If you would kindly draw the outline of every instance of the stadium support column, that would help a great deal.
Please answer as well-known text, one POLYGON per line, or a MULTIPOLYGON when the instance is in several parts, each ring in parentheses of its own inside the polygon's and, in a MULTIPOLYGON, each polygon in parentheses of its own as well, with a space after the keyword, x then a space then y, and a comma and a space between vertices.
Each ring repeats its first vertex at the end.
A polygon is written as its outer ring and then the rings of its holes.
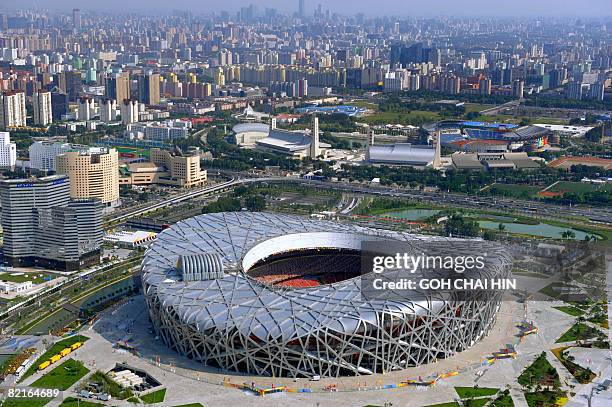
POLYGON ((441 167, 441 140, 440 142, 441 136, 440 132, 439 130, 434 133, 434 140, 433 140, 435 152, 434 157, 434 159, 432 163, 432 168, 437 169, 441 167))
POLYGON ((367 140, 365 156, 367 162, 368 161, 370 160, 370 148, 374 145, 375 139, 374 131, 370 126, 368 129, 367 140))
POLYGON ((275 117, 272 117, 270 123, 270 131, 276 129, 277 127, 277 121, 275 117))
POLYGON ((310 157, 314 159, 320 155, 319 138, 319 121, 317 116, 313 114, 312 129, 311 136, 310 153, 310 157))

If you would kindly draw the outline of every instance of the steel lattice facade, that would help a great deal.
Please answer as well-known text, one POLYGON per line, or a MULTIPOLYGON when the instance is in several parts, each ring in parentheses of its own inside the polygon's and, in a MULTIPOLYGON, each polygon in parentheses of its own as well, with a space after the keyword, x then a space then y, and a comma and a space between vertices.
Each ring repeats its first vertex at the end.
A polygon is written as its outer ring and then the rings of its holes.
MULTIPOLYGON (((331 377, 380 373, 428 363, 451 356, 471 346, 491 330, 501 300, 500 293, 476 292, 466 301, 446 295, 431 293, 391 300, 368 300, 361 297, 360 276, 333 284, 303 289, 290 289, 268 286, 248 276, 243 266, 258 256, 309 244, 313 247, 353 247, 362 239, 388 239, 404 242, 417 251, 431 242, 450 242, 454 251, 459 246, 469 247, 472 242, 366 228, 350 224, 316 220, 281 214, 237 212, 201 215, 181 222, 162 232, 147 251, 143 264, 143 287, 153 324, 158 334, 168 346, 181 354, 207 365, 238 372, 267 376, 306 377, 318 375, 331 377), (203 253, 217 254, 223 261, 225 272, 222 278, 184 282, 177 265, 179 257, 203 253)), ((502 247, 483 242, 492 261, 484 272, 485 276, 509 276, 511 262, 502 247)))

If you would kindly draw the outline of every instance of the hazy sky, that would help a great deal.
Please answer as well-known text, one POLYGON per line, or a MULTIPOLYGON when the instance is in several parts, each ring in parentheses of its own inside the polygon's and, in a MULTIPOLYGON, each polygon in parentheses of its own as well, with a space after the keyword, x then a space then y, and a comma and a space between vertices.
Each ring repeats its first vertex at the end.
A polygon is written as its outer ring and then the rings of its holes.
MULTIPOLYGON (((612 0, 429 0, 388 0, 384 1, 366 0, 306 0, 307 11, 310 15, 319 3, 326 9, 344 14, 355 14, 360 12, 372 15, 405 16, 459 15, 498 16, 544 16, 548 15, 561 16, 610 16, 612 12, 612 0)), ((77 6, 82 9, 131 10, 152 10, 191 9, 196 13, 222 10, 235 11, 243 6, 253 3, 262 9, 266 7, 275 8, 285 12, 297 11, 299 0, 268 0, 264 1, 248 0, 103 0, 22 0, 18 2, 22 8, 30 6, 55 9, 69 9, 77 6)), ((11 8, 19 6, 9 1, 11 8)))

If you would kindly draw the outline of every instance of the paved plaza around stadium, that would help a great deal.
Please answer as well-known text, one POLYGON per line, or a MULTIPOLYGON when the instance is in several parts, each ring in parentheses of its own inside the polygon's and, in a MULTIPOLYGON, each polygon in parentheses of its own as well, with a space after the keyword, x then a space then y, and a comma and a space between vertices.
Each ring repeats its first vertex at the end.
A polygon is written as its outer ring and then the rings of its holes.
MULTIPOLYGON (((552 308, 557 302, 530 302, 527 311, 528 318, 536 320, 541 333, 526 338, 517 348, 519 355, 516 359, 501 360, 489 367, 476 367, 486 357, 508 343, 516 343, 518 330, 515 325, 522 320, 524 315, 523 305, 516 302, 504 302, 491 334, 473 347, 451 358, 436 363, 381 375, 321 379, 320 383, 302 379, 296 382, 288 378, 255 377, 209 369, 170 350, 148 330, 150 326, 143 297, 139 295, 116 308, 108 311, 84 334, 91 337, 78 357, 91 369, 110 370, 116 363, 122 361, 145 370, 162 383, 167 390, 165 405, 169 406, 198 401, 208 406, 224 406, 247 402, 255 406, 285 406, 289 404, 299 406, 358 406, 391 402, 396 406, 419 406, 452 401, 457 397, 453 387, 458 386, 472 386, 505 388, 506 384, 516 382, 516 378, 533 360, 541 352, 560 346, 554 341, 573 324, 574 318, 552 308), (311 387, 314 392, 309 394, 285 393, 261 397, 220 385, 227 378, 235 383, 252 382, 262 387, 286 385, 292 387, 311 387), (406 387, 395 389, 376 389, 382 385, 397 382, 410 378, 425 377, 459 368, 463 372, 457 376, 441 380, 437 385, 429 388, 406 387), (140 357, 112 348, 116 341, 126 341, 138 351, 140 357), (322 389, 328 384, 337 384, 339 392, 326 392, 322 389)), ((521 391, 518 386, 511 389, 516 405, 520 406, 521 391)), ((562 380, 571 380, 568 372, 556 365, 562 380)))

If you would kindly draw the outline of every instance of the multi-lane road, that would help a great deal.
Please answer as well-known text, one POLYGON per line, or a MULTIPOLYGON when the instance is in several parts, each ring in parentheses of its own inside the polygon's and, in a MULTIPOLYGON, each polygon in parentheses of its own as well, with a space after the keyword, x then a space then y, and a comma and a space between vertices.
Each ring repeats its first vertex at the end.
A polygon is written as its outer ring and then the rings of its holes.
POLYGON ((518 215, 526 215, 553 220, 560 220, 567 219, 576 222, 599 224, 612 224, 612 210, 608 208, 599 208, 587 206, 576 206, 572 207, 547 204, 535 201, 520 200, 491 196, 472 196, 464 194, 435 191, 426 191, 392 188, 388 187, 351 184, 347 183, 313 180, 291 177, 243 177, 238 174, 232 174, 232 178, 228 181, 190 191, 134 210, 109 219, 110 222, 122 222, 130 218, 148 213, 158 209, 168 207, 197 197, 226 191, 239 185, 268 182, 273 183, 283 182, 300 183, 318 188, 332 189, 354 194, 373 195, 404 198, 431 204, 453 206, 465 208, 495 211, 518 215))

